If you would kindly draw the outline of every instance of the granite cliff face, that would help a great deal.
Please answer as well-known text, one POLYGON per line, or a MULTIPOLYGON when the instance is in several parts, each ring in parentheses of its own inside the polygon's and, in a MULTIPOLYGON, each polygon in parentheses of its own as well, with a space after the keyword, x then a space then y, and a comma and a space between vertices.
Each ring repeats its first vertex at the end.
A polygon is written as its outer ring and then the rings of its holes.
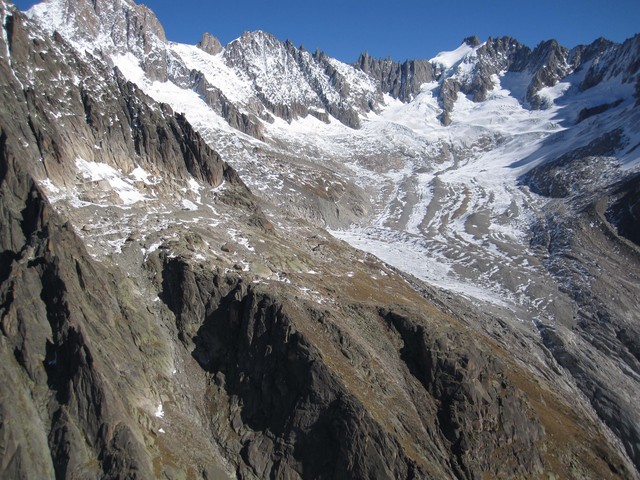
POLYGON ((327 114, 331 115, 349 127, 356 128, 360 126, 359 113, 366 113, 375 108, 382 100, 369 78, 364 75, 355 75, 347 66, 332 59, 322 52, 310 53, 301 48, 297 48, 290 41, 282 42, 266 32, 257 31, 245 34, 225 47, 223 56, 227 65, 238 69, 250 79, 255 89, 257 98, 267 111, 280 118, 289 121, 310 115, 317 116, 321 119, 328 120, 327 114), (345 79, 345 72, 353 76, 345 79))
POLYGON ((420 90, 422 84, 435 80, 434 68, 427 60, 408 60, 403 63, 397 62, 390 59, 374 59, 366 53, 361 55, 355 65, 355 67, 372 77, 378 84, 382 92, 388 93, 393 97, 405 102, 411 101, 420 90))
POLYGON ((129 0, 117 0, 113 2, 93 1, 84 0, 80 2, 72 0, 63 2, 45 2, 35 7, 34 13, 44 20, 43 25, 51 29, 63 27, 62 36, 72 37, 79 46, 101 54, 106 54, 131 52, 140 60, 145 71, 151 79, 163 81, 167 80, 167 54, 164 47, 166 40, 164 29, 153 12, 144 5, 138 5, 129 0))
MULTIPOLYGON (((541 137, 538 117, 526 117, 534 126, 525 138, 551 159, 516 157, 529 166, 508 189, 509 201, 478 172, 461 171, 462 189, 446 176, 475 161, 477 152, 509 152, 520 148, 519 137, 464 124, 464 141, 422 140, 417 129, 375 117, 386 92, 400 99, 393 107, 430 111, 423 122, 442 132, 437 116, 449 111, 453 137, 459 133, 455 110, 466 107, 452 92, 470 95, 472 105, 490 104, 499 85, 486 81, 506 70, 521 78, 517 107, 528 102, 529 84, 552 85, 571 68, 596 79, 602 62, 615 66, 624 86, 637 83, 636 38, 619 47, 602 41, 570 53, 550 41, 531 52, 508 37, 483 43, 471 36, 456 55, 401 64, 361 57, 356 69, 257 31, 223 48, 210 34, 196 47, 167 44, 151 12, 132 3, 49 1, 27 16, 0 0, 0 357, 0 441, 0 476, 11 478, 434 478, 638 478, 638 409, 632 400, 638 390, 637 174, 633 172, 635 100, 623 89, 620 98, 599 97, 571 108, 577 134, 544 124, 551 133, 541 137), (442 289, 348 245, 322 229, 372 221, 392 240, 396 258, 410 245, 426 248, 411 263, 430 266, 449 254, 458 279, 470 274, 478 290, 490 280, 511 291, 494 304, 472 289, 442 289), (78 49, 85 40, 110 25, 109 41, 78 49), (74 27, 55 32, 42 26, 43 19, 74 27), (147 64, 142 46, 149 44, 161 51, 147 64), (605 134, 600 127, 604 114, 618 116, 605 134), (441 90, 425 101, 425 84, 441 90), (255 58, 272 61, 266 74, 255 58), (516 227, 526 229, 522 245, 516 227), (450 233, 459 222, 467 230, 450 233)), ((593 79, 575 90, 600 92, 593 79)), ((516 115, 545 115, 544 110, 527 110, 516 115)))

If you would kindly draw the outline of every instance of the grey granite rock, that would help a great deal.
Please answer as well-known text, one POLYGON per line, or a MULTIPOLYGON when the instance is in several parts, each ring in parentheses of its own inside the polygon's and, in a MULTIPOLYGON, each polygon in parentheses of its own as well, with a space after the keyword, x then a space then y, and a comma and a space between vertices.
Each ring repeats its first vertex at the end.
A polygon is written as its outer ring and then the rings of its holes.
POLYGON ((426 60, 408 60, 402 63, 393 61, 389 58, 385 59, 374 59, 366 53, 361 55, 354 66, 371 76, 378 84, 381 91, 389 94, 393 97, 405 102, 412 100, 419 91, 422 84, 432 81, 435 79, 433 66, 426 60))
POLYGON ((35 7, 50 29, 63 28, 62 33, 68 40, 72 40, 81 46, 92 48, 92 45, 97 45, 98 53, 110 54, 132 52, 138 59, 142 67, 152 80, 166 81, 167 77, 166 37, 162 26, 153 12, 146 5, 138 5, 129 0, 110 1, 106 0, 67 0, 60 2, 56 1, 46 2, 35 7), (63 25, 58 26, 58 11, 62 12, 63 25))
POLYGON ((200 42, 196 43, 198 47, 211 55, 216 55, 222 52, 223 48, 219 40, 215 37, 209 33, 204 33, 200 42))
POLYGON ((534 192, 559 200, 550 200, 544 216, 535 227, 534 244, 543 247, 547 257, 545 265, 576 303, 579 308, 570 324, 553 326, 545 324, 540 326, 543 340, 560 364, 570 372, 601 418, 622 441, 631 459, 638 465, 639 460, 638 439, 638 410, 626 392, 637 391, 636 375, 640 370, 637 353, 638 324, 631 312, 638 308, 636 296, 625 285, 636 282, 638 261, 635 199, 637 195, 637 174, 621 171, 618 162, 612 157, 623 144, 623 131, 614 130, 583 146, 531 170, 522 179, 534 192))

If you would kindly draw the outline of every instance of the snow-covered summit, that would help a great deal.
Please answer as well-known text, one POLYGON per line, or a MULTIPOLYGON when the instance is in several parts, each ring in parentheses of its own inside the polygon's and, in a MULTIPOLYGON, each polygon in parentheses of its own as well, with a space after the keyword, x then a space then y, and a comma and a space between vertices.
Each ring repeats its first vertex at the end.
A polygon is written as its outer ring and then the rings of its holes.
POLYGON ((470 59, 474 58, 478 49, 485 44, 473 45, 466 42, 463 42, 459 47, 452 51, 445 51, 441 52, 430 60, 432 64, 441 66, 445 70, 449 69, 459 64, 465 60, 468 64, 470 59))
POLYGON ((223 55, 228 66, 239 70, 251 80, 257 97, 271 113, 288 121, 311 114, 326 120, 330 115, 350 126, 358 126, 360 122, 358 116, 366 113, 380 104, 382 99, 372 79, 349 66, 330 58, 321 52, 310 53, 302 48, 295 47, 290 41, 282 42, 269 33, 257 31, 246 33, 226 46, 223 55))
POLYGON ((248 32, 224 47, 212 36, 205 36, 197 51, 189 52, 192 46, 168 44, 163 28, 153 13, 145 6, 126 0, 92 2, 87 0, 47 0, 28 11, 30 16, 37 19, 49 31, 57 31, 80 50, 101 54, 110 62, 128 53, 134 56, 150 81, 170 81, 183 88, 196 89, 206 79, 206 90, 216 90, 214 103, 223 105, 215 108, 225 118, 232 102, 237 114, 228 119, 232 125, 247 123, 236 119, 241 115, 255 115, 264 119, 274 116, 288 121, 313 115, 327 122, 331 116, 352 127, 358 127, 361 122, 360 116, 382 105, 382 95, 371 78, 347 65, 330 58, 320 52, 313 54, 295 46, 288 41, 284 42, 265 32, 248 32), (204 57, 199 52, 210 54, 210 60, 203 63, 204 57), (212 58, 220 54, 223 60, 212 58))
POLYGON ((158 19, 148 8, 131 1, 46 0, 28 12, 50 31, 56 30, 80 49, 101 54, 109 62, 117 64, 126 54, 133 54, 149 81, 171 82, 177 88, 195 91, 212 110, 232 127, 259 139, 263 138, 264 123, 279 118, 289 122, 312 116, 326 123, 335 118, 349 127, 360 128, 370 112, 381 112, 385 107, 385 93, 409 103, 419 95, 423 86, 435 81, 439 88, 430 88, 440 110, 435 115, 443 125, 450 125, 459 93, 476 102, 484 102, 499 83, 526 108, 549 108, 551 99, 564 95, 562 88, 552 94, 546 90, 555 88, 567 75, 582 68, 590 70, 583 76, 583 89, 596 84, 603 78, 624 74, 627 82, 634 82, 635 43, 627 41, 623 47, 595 42, 593 46, 566 49, 554 41, 543 42, 533 50, 508 37, 490 38, 483 42, 470 36, 456 49, 440 53, 429 60, 413 60, 402 63, 374 60, 365 54, 353 65, 344 64, 319 51, 312 53, 263 31, 247 32, 224 47, 210 34, 195 46, 168 43, 158 19))
POLYGON ((150 78, 165 81, 167 76, 166 36, 163 28, 156 16, 147 6, 135 4, 132 0, 47 0, 34 6, 26 13, 31 17, 37 19, 44 29, 52 32, 56 31, 80 50, 107 55, 120 54, 131 52, 137 57, 150 78))

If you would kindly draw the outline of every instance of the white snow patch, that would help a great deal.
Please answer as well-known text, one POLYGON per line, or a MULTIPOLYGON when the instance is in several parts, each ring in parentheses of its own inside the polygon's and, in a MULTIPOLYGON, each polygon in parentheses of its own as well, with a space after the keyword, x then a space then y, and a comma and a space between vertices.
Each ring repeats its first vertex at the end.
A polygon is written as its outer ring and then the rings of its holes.
POLYGON ((194 203, 187 199, 182 199, 182 204, 183 208, 187 210, 194 211, 198 210, 199 207, 194 203))
POLYGON ((171 50, 180 58, 189 69, 198 71, 203 73, 208 83, 220 89, 227 99, 232 102, 241 104, 248 101, 253 94, 250 80, 240 72, 227 66, 222 55, 211 55, 195 46, 177 43, 172 43, 170 46, 171 50))
POLYGON ((195 91, 181 88, 170 81, 162 82, 150 81, 139 65, 137 58, 131 53, 112 55, 112 60, 124 75, 126 79, 134 83, 148 95, 158 102, 169 104, 173 110, 184 114, 191 125, 205 138, 220 137, 221 133, 232 133, 233 137, 230 141, 237 141, 240 133, 234 129, 219 115, 213 111, 195 91))
POLYGON ((153 176, 141 167, 138 166, 128 175, 136 181, 140 181, 148 185, 159 183, 156 181, 149 180, 153 176))
POLYGON ((547 108, 554 104, 555 100, 559 98, 571 87, 571 83, 567 82, 560 82, 555 85, 551 87, 545 87, 539 90, 538 95, 543 101, 543 105, 547 108))
POLYGON ((204 187, 199 184, 195 179, 192 178, 188 180, 189 189, 196 194, 200 194, 199 193, 204 187))
POLYGON ((433 64, 439 64, 448 69, 452 67, 475 52, 481 45, 477 47, 473 47, 463 42, 458 48, 452 51, 445 51, 441 52, 429 61, 433 64))
POLYGON ((87 180, 95 182, 102 180, 106 180, 114 191, 118 194, 124 205, 131 205, 148 199, 142 194, 132 185, 131 180, 125 177, 122 173, 111 166, 105 163, 90 162, 78 157, 75 162, 79 173, 87 180))
POLYGON ((110 245, 114 253, 122 253, 122 249, 126 243, 126 237, 122 238, 113 240, 108 240, 106 244, 110 245))
POLYGON ((228 233, 234 241, 248 250, 254 253, 255 249, 251 244, 250 245, 249 239, 240 235, 240 232, 234 229, 228 229, 228 233))
POLYGON ((44 187, 47 192, 56 195, 60 193, 61 192, 59 188, 53 184, 51 180, 47 178, 38 182, 43 187, 44 187))
MULTIPOLYGON (((160 242, 153 243, 149 248, 145 249, 146 248, 141 248, 141 251, 146 260, 147 256, 148 258, 148 255, 156 251, 162 244, 161 240, 160 242)), ((155 300, 154 298, 154 302, 160 300, 157 296, 155 300)))

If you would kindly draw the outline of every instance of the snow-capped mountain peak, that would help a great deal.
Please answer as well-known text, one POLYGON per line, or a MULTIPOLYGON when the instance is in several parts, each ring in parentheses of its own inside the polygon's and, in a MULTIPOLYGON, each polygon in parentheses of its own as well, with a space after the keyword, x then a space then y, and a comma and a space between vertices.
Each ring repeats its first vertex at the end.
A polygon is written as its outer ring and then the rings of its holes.
POLYGON ((288 121, 311 114, 325 120, 331 115, 349 126, 356 127, 360 125, 359 114, 365 114, 381 102, 381 98, 372 79, 355 71, 351 67, 329 58, 320 51, 313 54, 301 48, 297 48, 289 41, 282 42, 269 33, 257 31, 246 33, 226 46, 223 55, 228 66, 239 70, 250 78, 256 91, 256 96, 271 113, 288 121))
POLYGON ((450 69, 462 62, 470 63, 471 59, 476 57, 476 53, 483 44, 481 43, 475 44, 475 42, 469 42, 465 40, 458 48, 452 51, 445 51, 441 52, 429 61, 433 64, 439 66, 444 70, 450 69))
POLYGON ((163 28, 156 16, 147 6, 135 4, 132 0, 47 0, 34 6, 26 13, 33 18, 37 18, 42 26, 49 31, 56 31, 73 44, 81 51, 98 52, 108 56, 130 52, 136 56, 151 79, 165 81, 167 77, 166 36, 163 28))

